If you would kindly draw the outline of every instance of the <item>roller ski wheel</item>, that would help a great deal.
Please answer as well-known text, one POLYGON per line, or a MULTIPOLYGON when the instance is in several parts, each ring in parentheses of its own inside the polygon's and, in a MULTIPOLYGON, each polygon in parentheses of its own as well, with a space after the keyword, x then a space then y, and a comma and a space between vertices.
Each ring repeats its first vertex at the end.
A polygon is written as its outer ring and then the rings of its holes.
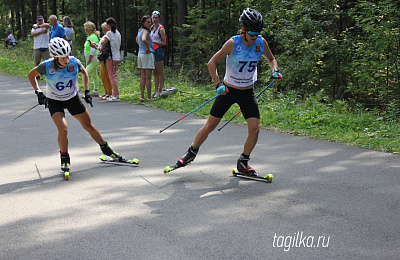
POLYGON ((115 158, 109 156, 103 155, 98 158, 103 162, 106 163, 121 165, 130 166, 138 166, 139 164, 139 159, 135 158, 131 160, 127 160, 121 157, 115 158))
POLYGON ((168 173, 177 169, 185 166, 186 165, 182 165, 179 163, 175 164, 177 165, 171 166, 166 166, 163 171, 165 175, 167 173, 168 173))
POLYGON ((191 162, 185 163, 185 161, 181 159, 183 158, 179 158, 177 162, 174 166, 167 166, 165 167, 163 172, 165 173, 165 174, 175 170, 179 168, 185 167, 186 166, 192 162, 194 158, 190 161, 191 162))
POLYGON ((69 180, 70 174, 70 169, 69 164, 65 165, 67 164, 62 164, 62 165, 61 169, 64 175, 65 180, 69 180))
POLYGON ((63 167, 61 169, 63 172, 65 180, 69 180, 70 174, 70 167, 68 166, 63 165, 63 167))
POLYGON ((185 166, 179 166, 178 164, 174 166, 166 166, 163 171, 164 173, 165 174, 175 170, 179 168, 184 167, 185 166))
POLYGON ((65 180, 69 180, 70 175, 69 171, 64 171, 64 176, 65 180))
POLYGON ((165 174, 172 171, 173 169, 173 167, 167 166, 166 166, 163 171, 164 173, 165 174))
POLYGON ((70 157, 68 153, 65 153, 60 155, 61 161, 61 169, 63 172, 65 180, 69 180, 70 172, 69 174, 70 168, 70 157))
POLYGON ((233 176, 238 177, 254 180, 261 181, 265 182, 270 183, 272 182, 273 176, 272 174, 268 174, 264 176, 252 175, 247 175, 244 173, 238 171, 237 168, 235 168, 231 170, 233 176))

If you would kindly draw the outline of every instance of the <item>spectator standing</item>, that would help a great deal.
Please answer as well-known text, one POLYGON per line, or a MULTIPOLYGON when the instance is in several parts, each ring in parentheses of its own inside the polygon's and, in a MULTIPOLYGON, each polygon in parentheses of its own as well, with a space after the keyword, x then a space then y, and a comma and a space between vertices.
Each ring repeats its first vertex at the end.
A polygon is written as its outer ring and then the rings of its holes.
POLYGON ((140 87, 141 96, 140 101, 144 103, 144 93, 145 87, 147 90, 147 100, 152 102, 151 93, 151 79, 152 71, 155 67, 154 62, 154 51, 152 39, 150 36, 151 20, 150 16, 146 15, 141 18, 140 27, 136 40, 139 46, 138 59, 138 66, 141 70, 141 74, 140 87))
POLYGON ((16 42, 15 38, 11 33, 9 30, 6 31, 7 37, 0 40, 5 41, 6 47, 9 45, 16 46, 17 43, 16 42))
MULTIPOLYGON (((112 96, 112 86, 109 77, 106 65, 106 62, 99 61, 100 65, 100 77, 103 83, 104 91, 105 89, 105 94, 101 96, 100 95, 100 99, 105 100, 112 96)), ((105 45, 104 41, 106 37, 106 34, 109 30, 107 25, 108 24, 104 22, 101 26, 103 32, 103 36, 98 44, 91 42, 91 47, 98 49, 99 51, 104 43, 105 45)))
POLYGON ((154 78, 155 90, 152 95, 154 97, 159 97, 162 90, 164 86, 164 79, 165 81, 164 72, 164 61, 163 63, 164 55, 164 51, 163 47, 167 45, 166 40, 165 28, 160 23, 160 12, 155 10, 152 14, 152 18, 153 24, 151 28, 150 36, 151 36, 153 42, 155 65, 154 74, 154 78))
POLYGON ((67 42, 68 40, 68 36, 67 38, 65 30, 63 27, 59 22, 58 24, 58 19, 56 15, 51 15, 49 18, 51 26, 50 29, 51 29, 50 40, 56 37, 59 37, 65 39, 67 42))
POLYGON ((33 25, 31 32, 31 36, 33 37, 34 41, 33 49, 34 51, 34 59, 36 66, 40 64, 41 60, 45 60, 51 57, 48 48, 49 41, 48 28, 44 27, 44 20, 43 16, 38 16, 36 21, 37 23, 33 25))
POLYGON ((109 101, 113 101, 120 102, 119 94, 117 76, 117 72, 118 66, 120 59, 120 55, 121 35, 117 28, 116 20, 110 16, 106 21, 107 26, 109 30, 106 34, 102 46, 101 44, 100 53, 105 48, 108 42, 110 42, 111 48, 111 56, 106 59, 106 65, 108 73, 112 87, 112 96, 106 99, 109 101))
POLYGON ((97 56, 97 49, 92 47, 91 47, 90 43, 93 42, 98 44, 100 40, 100 33, 96 30, 94 22, 89 21, 84 24, 85 31, 88 35, 87 39, 84 44, 84 54, 86 61, 86 69, 88 73, 89 77, 89 90, 93 89, 93 96, 97 97, 98 95, 99 78, 98 77, 98 68, 99 62, 97 56), (93 85, 93 88, 90 87, 93 85))
POLYGON ((72 41, 74 34, 73 24, 71 18, 68 16, 64 16, 63 19, 62 24, 64 28, 67 38, 69 39, 67 40, 71 47, 72 49, 72 41))

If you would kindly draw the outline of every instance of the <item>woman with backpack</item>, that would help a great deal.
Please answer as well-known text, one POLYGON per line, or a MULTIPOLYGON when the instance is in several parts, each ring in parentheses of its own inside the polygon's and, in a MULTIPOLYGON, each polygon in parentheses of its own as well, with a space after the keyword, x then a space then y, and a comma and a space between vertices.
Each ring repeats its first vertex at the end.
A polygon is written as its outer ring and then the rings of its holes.
POLYGON ((152 24, 150 35, 153 41, 153 47, 155 52, 154 55, 155 62, 154 77, 155 90, 152 95, 154 97, 159 97, 162 90, 164 86, 164 66, 163 62, 164 56, 164 51, 162 47, 167 46, 167 42, 165 30, 164 26, 160 24, 160 12, 155 10, 152 14, 152 18, 153 26, 152 24))
POLYGON ((106 101, 116 102, 120 102, 118 85, 117 74, 118 65, 121 59, 120 49, 121 41, 121 35, 117 28, 117 23, 115 19, 111 17, 106 19, 106 23, 108 30, 106 33, 101 45, 94 43, 92 43, 92 47, 98 49, 99 52, 102 52, 110 41, 111 51, 110 56, 106 60, 106 65, 108 74, 112 87, 112 95, 107 98, 106 101))

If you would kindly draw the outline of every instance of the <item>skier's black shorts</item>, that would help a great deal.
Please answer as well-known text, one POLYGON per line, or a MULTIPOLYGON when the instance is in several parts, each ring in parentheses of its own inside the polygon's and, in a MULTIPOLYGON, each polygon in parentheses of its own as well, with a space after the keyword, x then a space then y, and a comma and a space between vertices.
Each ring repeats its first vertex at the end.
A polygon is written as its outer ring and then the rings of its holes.
POLYGON ((83 104, 78 94, 77 95, 70 99, 65 101, 61 101, 48 98, 48 106, 50 113, 51 117, 54 113, 59 112, 65 114, 64 109, 67 109, 71 115, 75 115, 83 113, 86 111, 86 107, 83 104))
POLYGON ((225 95, 221 95, 217 97, 211 109, 210 114, 211 115, 218 118, 222 118, 223 116, 234 103, 238 104, 242 112, 245 119, 252 118, 260 118, 260 114, 258 105, 257 100, 255 96, 253 88, 244 90, 239 90, 228 86, 229 92, 225 95))

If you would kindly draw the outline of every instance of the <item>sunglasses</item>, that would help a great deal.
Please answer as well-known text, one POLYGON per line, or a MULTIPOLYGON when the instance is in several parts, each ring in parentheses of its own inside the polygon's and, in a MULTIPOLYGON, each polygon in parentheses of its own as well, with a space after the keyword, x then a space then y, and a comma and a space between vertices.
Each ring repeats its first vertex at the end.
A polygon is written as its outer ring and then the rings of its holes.
POLYGON ((261 33, 259 32, 247 31, 247 33, 251 36, 257 36, 261 33))
POLYGON ((160 12, 158 11, 153 11, 152 14, 155 14, 160 15, 160 12))

